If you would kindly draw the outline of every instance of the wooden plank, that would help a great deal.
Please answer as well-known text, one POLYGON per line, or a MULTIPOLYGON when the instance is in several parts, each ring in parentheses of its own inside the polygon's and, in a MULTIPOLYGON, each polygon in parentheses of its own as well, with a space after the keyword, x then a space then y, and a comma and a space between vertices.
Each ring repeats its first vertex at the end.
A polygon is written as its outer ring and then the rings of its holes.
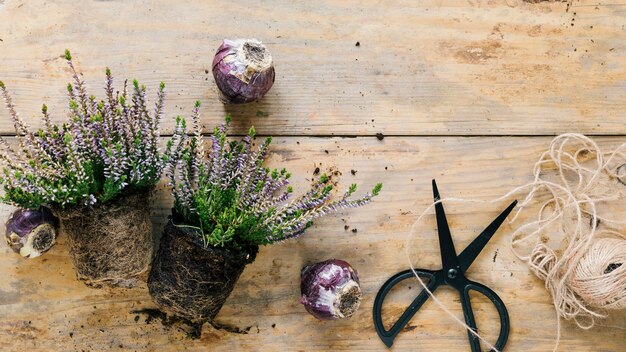
MULTIPOLYGON (((352 350, 363 351, 384 349, 372 326, 371 311, 375 294, 385 279, 408 266, 404 253, 407 231, 417 216, 431 201, 430 180, 436 177, 443 197, 472 197, 488 200, 531 180, 532 165, 551 139, 542 137, 459 138, 455 137, 385 138, 382 142, 372 138, 320 138, 290 137, 276 138, 269 161, 270 166, 284 166, 293 171, 296 190, 308 183, 315 168, 335 166, 343 172, 343 185, 358 181, 362 192, 380 180, 385 185, 380 197, 368 206, 329 217, 319 222, 299 239, 263 248, 255 262, 246 268, 235 290, 218 316, 218 322, 244 328, 251 327, 248 334, 236 334, 205 327, 199 340, 192 340, 176 326, 164 327, 157 321, 146 323, 146 316, 130 313, 135 310, 153 306, 145 286, 130 290, 93 290, 76 281, 67 253, 65 238, 47 254, 37 259, 21 260, 4 246, 0 246, 0 269, 3 274, 0 284, 0 350, 101 350, 116 349, 158 351, 243 350, 276 350, 305 351, 352 350), (321 322, 308 315, 299 303, 299 273, 302 265, 334 257, 348 260, 360 273, 364 294, 362 307, 350 321, 321 322)), ((550 298, 542 283, 509 251, 509 235, 516 224, 503 226, 469 271, 468 276, 493 288, 507 304, 512 324, 508 351, 546 351, 552 349, 556 332, 556 321, 550 298)), ((394 351, 468 351, 467 335, 429 301, 395 342, 394 351)), ((561 351, 619 351, 626 342, 623 330, 607 327, 613 325, 624 327, 624 315, 618 315, 585 332, 567 321, 563 323, 561 351)), ((456 247, 461 250, 504 207, 505 203, 477 205, 448 204, 446 208, 456 247)), ((432 215, 418 229, 415 245, 410 251, 416 266, 431 268, 439 267, 439 254, 432 215)), ((495 314, 491 304, 476 296, 473 304, 481 331, 492 340, 496 335, 495 314)), ((160 231, 172 201, 162 185, 153 204, 155 235, 160 231)), ((396 293, 385 310, 387 318, 397 317, 417 290, 414 283, 396 293)), ((437 295, 458 317, 462 315, 457 297, 444 290, 437 295)), ((597 140, 605 148, 621 143, 623 138, 606 138, 597 140)), ((0 219, 5 220, 12 208, 1 206, 0 219)), ((522 221, 533 215, 534 209, 522 214, 522 221)))
MULTIPOLYGON (((542 135, 573 131, 595 134, 625 134, 626 43, 623 39, 625 4, 590 1, 547 2, 535 3, 519 0, 449 2, 400 0, 383 2, 343 1, 293 2, 274 0, 255 3, 191 0, 179 5, 169 1, 80 1, 8 0, 0 10, 0 77, 10 87, 20 112, 34 125, 39 125, 39 108, 45 100, 58 120, 65 116, 64 88, 70 77, 59 55, 71 48, 94 93, 103 83, 104 66, 109 65, 118 78, 138 78, 154 92, 162 79, 168 84, 169 94, 165 132, 171 131, 173 114, 188 114, 195 99, 203 100, 203 120, 210 129, 229 111, 235 115, 240 133, 253 121, 261 134, 282 135, 373 135, 379 132, 389 135, 542 135), (214 52, 223 37, 258 37, 267 43, 276 58, 277 84, 260 103, 226 108, 217 101, 210 64, 214 52)), ((12 125, 3 111, 0 120, 0 134, 12 133, 12 125)))

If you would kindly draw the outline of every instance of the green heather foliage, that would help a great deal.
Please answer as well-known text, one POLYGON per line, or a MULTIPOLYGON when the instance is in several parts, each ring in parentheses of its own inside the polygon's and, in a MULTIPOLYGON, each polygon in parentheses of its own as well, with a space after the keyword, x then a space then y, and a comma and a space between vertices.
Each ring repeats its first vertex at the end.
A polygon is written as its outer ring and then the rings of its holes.
POLYGON ((333 200, 332 192, 333 186, 326 175, 322 175, 305 194, 289 202, 293 190, 289 184, 290 174, 284 169, 271 170, 263 166, 271 141, 268 137, 255 151, 252 145, 255 135, 254 127, 241 141, 229 141, 226 136, 231 117, 226 117, 226 123, 215 129, 206 148, 202 141, 198 115, 199 103, 197 103, 192 115, 193 133, 188 135, 186 121, 179 116, 173 138, 168 143, 165 155, 167 161, 166 170, 175 200, 174 211, 182 217, 185 223, 175 225, 195 228, 206 246, 226 246, 237 249, 253 245, 265 245, 302 235, 312 224, 313 220, 334 211, 365 205, 380 192, 382 185, 378 183, 371 192, 356 200, 347 199, 356 191, 356 185, 352 184, 344 195, 333 200))
POLYGON ((104 203, 127 191, 131 192, 152 187, 159 181, 163 167, 163 161, 157 144, 159 136, 158 125, 163 110, 164 84, 161 83, 153 113, 149 112, 146 103, 146 88, 134 80, 130 95, 125 82, 123 93, 114 92, 111 71, 106 68, 105 99, 99 101, 93 96, 88 96, 84 82, 73 66, 71 55, 67 50, 65 56, 75 82, 67 85, 69 114, 67 122, 61 125, 52 124, 46 105, 42 109, 45 127, 33 133, 18 115, 4 84, 0 81, 0 89, 14 123, 18 146, 12 146, 0 137, 0 162, 3 168, 0 177, 4 190, 2 201, 21 207, 35 209, 42 205, 61 207, 76 205, 89 205, 99 202, 104 203))

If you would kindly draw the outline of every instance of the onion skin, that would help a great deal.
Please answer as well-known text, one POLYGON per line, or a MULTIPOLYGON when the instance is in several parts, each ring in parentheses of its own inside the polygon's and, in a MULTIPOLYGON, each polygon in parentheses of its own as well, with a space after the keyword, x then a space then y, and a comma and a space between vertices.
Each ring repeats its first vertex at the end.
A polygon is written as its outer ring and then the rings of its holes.
POLYGON ((326 261, 307 266, 301 270, 301 302, 309 313, 321 320, 330 320, 348 318, 354 314, 360 305, 361 291, 357 272, 345 261, 335 259, 331 259, 326 261))
POLYGON ((271 55, 265 46, 259 41, 255 39, 224 39, 217 51, 212 64, 212 70, 216 84, 220 92, 220 100, 227 104, 235 104, 248 103, 262 98, 271 88, 275 79, 275 73, 271 55))
POLYGON ((27 258, 32 258, 40 256, 54 245, 56 238, 59 221, 48 208, 42 207, 38 210, 17 209, 9 218, 6 224, 5 240, 11 249, 15 252, 27 258))

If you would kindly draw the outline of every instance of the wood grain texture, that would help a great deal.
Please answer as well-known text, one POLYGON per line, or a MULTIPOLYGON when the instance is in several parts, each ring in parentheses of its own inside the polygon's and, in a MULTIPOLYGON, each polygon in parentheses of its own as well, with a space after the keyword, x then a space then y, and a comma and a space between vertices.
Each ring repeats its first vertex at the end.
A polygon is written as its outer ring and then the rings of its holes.
MULTIPOLYGON (((520 0, 428 1, 337 1, 293 2, 278 0, 251 2, 190 0, 183 3, 165 0, 103 1, 78 1, 8 0, 0 10, 0 77, 10 87, 20 112, 37 126, 40 106, 45 100, 58 120, 65 116, 64 88, 70 77, 60 56, 66 48, 71 49, 93 92, 101 92, 105 66, 110 66, 117 78, 137 78, 154 92, 161 80, 167 83, 169 94, 165 131, 171 131, 174 113, 188 114, 196 98, 205 102, 202 110, 207 128, 214 126, 227 111, 235 115, 240 133, 253 121, 261 134, 280 135, 416 135, 545 135, 568 131, 616 135, 625 133, 626 60, 626 5, 622 3, 598 3, 594 1, 542 2, 536 4, 520 0), (276 61, 277 83, 264 100, 250 105, 224 107, 217 99, 209 62, 223 37, 258 37, 268 45, 276 61)), ((12 133, 12 125, 4 112, 0 113, 0 134, 12 133)))
MULTIPOLYGON (((309 183, 315 168, 337 167, 343 174, 342 185, 358 182, 361 193, 379 181, 385 183, 382 194, 371 205, 331 216, 319 222, 301 238, 261 249, 256 261, 246 268, 234 291, 217 318, 217 322, 249 330, 247 334, 235 334, 205 326, 200 339, 190 339, 178 324, 168 327, 132 311, 154 307, 145 286, 130 290, 93 290, 76 281, 64 236, 50 252, 37 259, 22 260, 5 246, 0 247, 0 268, 4 274, 0 284, 0 350, 17 351, 25 350, 58 351, 102 350, 191 351, 212 350, 323 351, 336 350, 373 351, 386 350, 373 329, 371 313, 374 296, 387 277, 408 267, 404 253, 407 231, 417 216, 431 201, 430 180, 436 177, 443 197, 471 197, 487 201, 531 180, 532 165, 551 140, 545 137, 395 137, 379 141, 374 138, 330 138, 285 137, 274 139, 269 166, 285 166, 294 173, 294 185, 297 190, 309 183), (359 272, 364 293, 362 307, 350 321, 318 322, 299 305, 299 273, 302 265, 334 257, 348 260, 359 272)), ((503 225, 468 272, 469 277, 494 289, 507 305, 513 323, 507 351, 547 351, 553 348, 556 329, 555 315, 549 295, 543 286, 509 250, 509 238, 516 223, 503 225)), ((393 351, 468 351, 467 335, 429 301, 396 340, 393 351)), ((507 204, 470 205, 448 204, 446 209, 456 247, 462 250, 507 204)), ((621 351, 626 340, 622 330, 601 325, 586 332, 564 321, 560 351, 621 351)), ((417 266, 436 269, 440 265, 434 216, 428 216, 418 229, 415 244, 409 251, 417 266)), ((479 330, 492 340, 496 337, 496 311, 489 302, 477 295, 473 299, 479 330)), ((387 321, 397 318, 416 293, 417 282, 409 282, 394 293, 383 310, 387 321)), ((153 200, 155 236, 160 233, 172 200, 162 184, 153 200)), ((436 294, 458 317, 462 316, 459 300, 451 291, 441 290, 436 294)), ((625 328, 623 313, 600 323, 625 328)), ((598 138, 601 147, 608 148, 622 142, 622 138, 598 138)), ((12 209, 4 205, 0 209, 0 219, 4 221, 12 209)), ((530 209, 519 218, 521 223, 534 214, 534 209, 530 209)))
MULTIPOLYGON (((247 268, 216 321, 249 331, 245 335, 204 326, 200 340, 190 339, 181 325, 166 326, 134 311, 154 307, 145 285, 131 290, 93 290, 76 281, 65 238, 42 258, 23 260, 0 245, 0 351, 66 351, 137 350, 145 351, 264 350, 271 351, 386 350, 374 331, 370 312, 375 294, 387 277, 408 267, 404 252, 407 231, 420 211, 431 202, 430 178, 437 178, 443 196, 493 198, 530 180, 532 165, 551 139, 543 136, 569 131, 611 136, 598 139, 602 146, 610 147, 625 141, 626 87, 626 4, 580 1, 532 3, 520 0, 417 1, 331 1, 301 2, 274 0, 248 2, 192 0, 181 2, 163 0, 91 1, 0 0, 0 79, 8 85, 20 113, 32 126, 40 126, 39 110, 42 103, 48 104, 56 122, 66 115, 65 86, 71 77, 60 55, 69 47, 93 94, 101 95, 106 65, 112 69, 119 87, 123 78, 137 78, 154 93, 160 81, 166 81, 168 93, 163 134, 171 133, 175 114, 188 115, 196 99, 202 100, 202 122, 209 131, 229 112, 234 115, 233 133, 244 133, 252 123, 260 134, 276 136, 269 163, 292 169, 296 186, 308 185, 314 169, 335 166, 342 171, 344 185, 356 180, 363 190, 383 181, 385 190, 371 205, 324 219, 300 239, 262 249, 256 261, 247 268), (242 106, 224 106, 218 101, 209 62, 223 37, 256 37, 266 42, 275 59, 278 80, 262 101, 242 106), (318 322, 299 305, 299 272, 303 265, 333 257, 348 260, 360 273, 364 295, 362 307, 350 321, 318 322), (373 137, 379 132, 389 136, 380 141, 373 137), (333 138, 329 136, 355 136, 359 138, 333 138)), ((503 226, 467 275, 495 290, 506 303, 513 322, 507 351, 547 351, 553 348, 557 319, 546 289, 508 249, 512 225, 503 226)), ((428 302, 394 344, 394 351, 467 351, 467 335, 432 303, 428 302)), ((586 332, 564 321, 561 351, 622 351, 626 344, 623 313, 586 332)), ((446 207, 457 249, 463 248, 506 204, 475 206, 451 204, 446 207)), ((410 251, 416 265, 433 269, 440 265, 433 217, 426 218, 410 251)), ((478 295, 472 298, 481 333, 495 340, 495 309, 478 295)), ((387 321, 397 318, 416 293, 416 282, 394 292, 384 310, 387 321)), ((155 238, 160 233, 172 202, 163 183, 152 203, 155 238)), ((450 290, 437 294, 460 318, 461 306, 450 290)), ((7 113, 0 108, 0 135, 10 135, 14 129, 7 113)), ((0 205, 0 221, 4 222, 13 208, 0 205)), ((533 214, 531 208, 519 221, 533 214)))

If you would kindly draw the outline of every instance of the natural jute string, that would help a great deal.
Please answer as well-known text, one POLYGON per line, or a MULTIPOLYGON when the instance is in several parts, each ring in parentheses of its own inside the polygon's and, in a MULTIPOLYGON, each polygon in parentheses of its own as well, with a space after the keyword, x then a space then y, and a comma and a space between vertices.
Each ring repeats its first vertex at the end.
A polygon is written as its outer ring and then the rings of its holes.
MULTIPOLYGON (((519 204, 516 212, 510 221, 516 229, 511 236, 511 248, 514 254, 528 264, 532 272, 544 282, 552 297, 557 315, 557 333, 554 351, 558 348, 560 337, 560 319, 573 320, 580 328, 589 329, 594 325, 596 319, 606 317, 609 310, 626 310, 626 237, 620 227, 626 225, 626 221, 614 219, 605 216, 606 209, 618 205, 618 212, 625 213, 626 187, 626 142, 610 153, 604 153, 594 141, 583 135, 570 133, 556 137, 534 165, 532 182, 516 188, 499 198, 487 201, 455 198, 445 198, 439 202, 482 203, 498 203, 511 198, 517 194, 526 194, 524 201, 519 204), (515 224, 522 211, 535 206, 540 206, 535 218, 519 225, 515 224)), ((417 226, 423 217, 432 211, 434 202, 420 214, 408 233, 405 253, 417 280, 439 306, 458 323, 475 335, 490 348, 495 350, 494 346, 473 331, 442 304, 426 287, 425 283, 417 276, 409 253, 417 226)))

